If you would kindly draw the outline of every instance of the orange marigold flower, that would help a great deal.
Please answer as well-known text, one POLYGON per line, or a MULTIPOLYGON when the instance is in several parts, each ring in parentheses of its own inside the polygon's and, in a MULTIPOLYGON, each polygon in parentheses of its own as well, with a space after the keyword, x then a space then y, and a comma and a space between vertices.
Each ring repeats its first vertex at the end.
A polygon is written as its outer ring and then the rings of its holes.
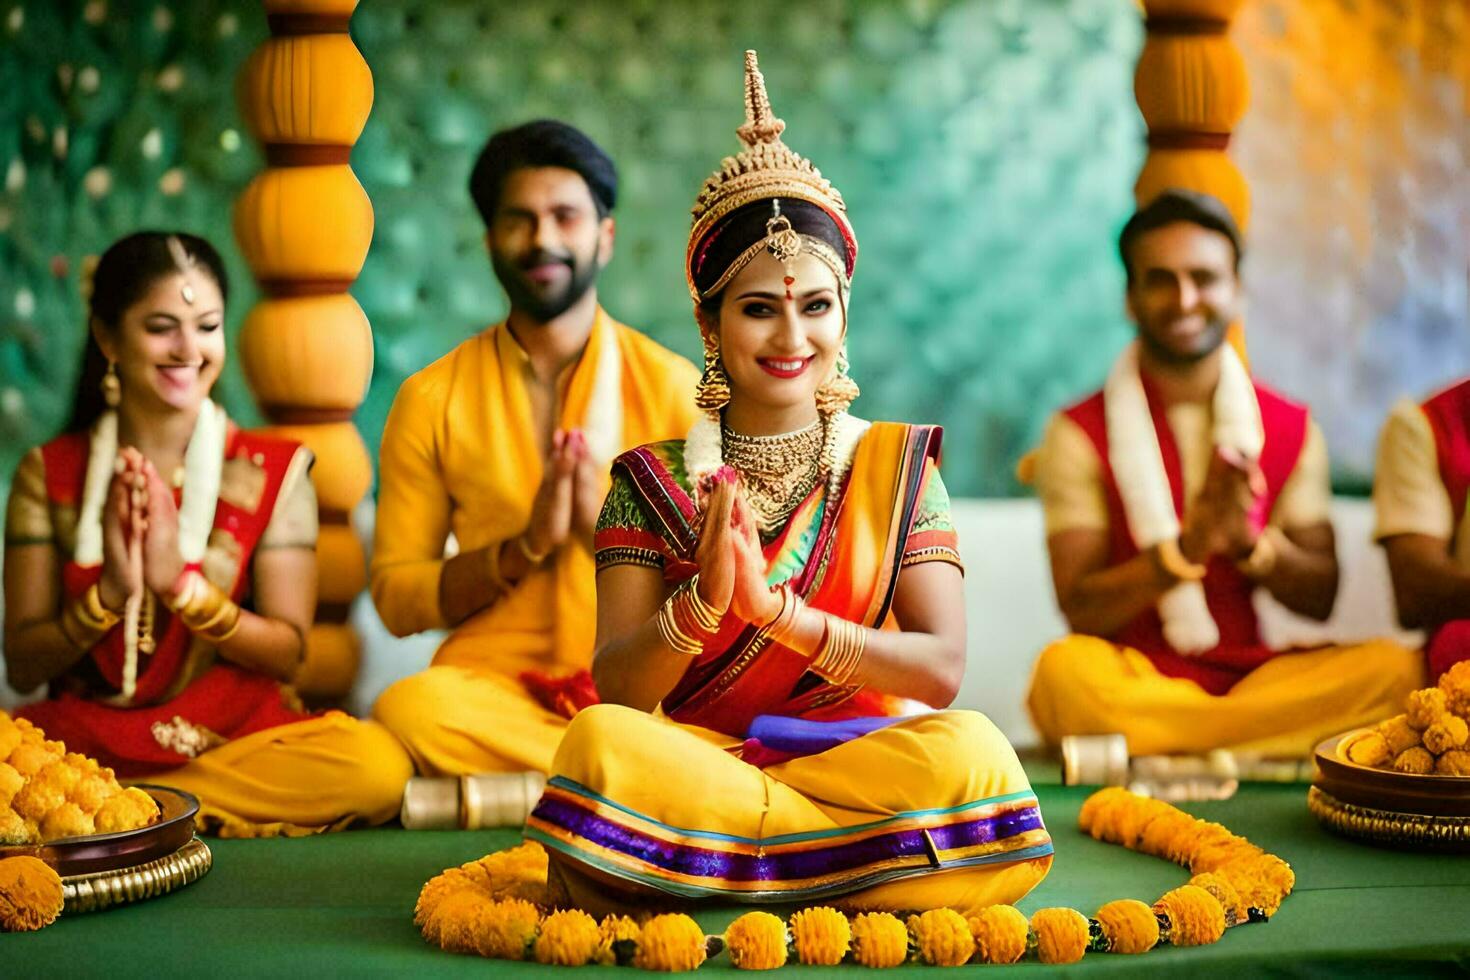
POLYGON ((1155 946, 1159 938, 1158 922, 1153 910, 1147 905, 1137 900, 1125 899, 1111 902, 1101 907, 1095 916, 1107 941, 1109 952, 1121 954, 1138 954, 1147 952, 1155 946))
POLYGON ((1026 952, 1028 934, 1030 926, 1024 914, 1011 905, 994 905, 983 909, 967 921, 976 944, 976 958, 981 962, 989 964, 1007 964, 1019 961, 1026 952))
POLYGON ((1035 934, 1037 955, 1041 962, 1051 964, 1067 964, 1081 960, 1087 949, 1090 937, 1090 928, 1087 918, 1075 910, 1068 908, 1047 908, 1036 911, 1030 919, 1031 931, 1035 934))
POLYGON ((926 911, 909 919, 909 928, 915 939, 918 954, 922 961, 932 966, 958 966, 967 962, 975 952, 975 943, 968 924, 964 917, 952 909, 940 908, 926 911))
POLYGON ((903 964, 908 958, 908 930, 903 922, 894 915, 885 912, 859 914, 852 919, 850 924, 852 933, 851 948, 854 960, 862 966, 873 968, 890 968, 903 964))
POLYGON ((847 918, 840 912, 830 907, 813 907, 798 911, 790 917, 790 927, 794 945, 799 962, 809 965, 835 965, 841 962, 850 947, 851 931, 847 918))
POLYGON ((37 858, 26 856, 20 856, 0 860, 0 930, 9 932, 38 930, 48 925, 57 918, 63 909, 64 901, 61 879, 53 869, 37 858))
POLYGON ((1189 880, 1188 884, 1203 888, 1214 896, 1226 912, 1234 915, 1237 921, 1244 921, 1248 913, 1248 907, 1243 901, 1237 889, 1228 877, 1217 872, 1210 872, 1196 875, 1189 880))
POLYGON ((524 959, 536 936, 541 917, 537 907, 524 900, 510 898, 493 903, 477 895, 483 913, 476 918, 474 933, 474 948, 479 955, 491 958, 514 960, 524 959))
POLYGON ((580 966, 592 961, 601 939, 597 921, 586 912, 578 909, 569 909, 552 913, 543 920, 534 943, 534 958, 538 963, 566 966, 580 966))
POLYGON ((727 929, 724 935, 732 964, 739 969, 752 970, 769 970, 784 966, 788 957, 786 923, 777 916, 768 912, 755 911, 739 916, 727 929))
POLYGON ((643 925, 633 965, 641 969, 663 972, 681 972, 696 969, 704 962, 706 955, 706 940, 703 931, 691 917, 683 914, 666 914, 653 917, 643 925))
POLYGON ((614 965, 618 963, 619 944, 629 944, 634 950, 641 933, 641 926, 630 917, 610 914, 602 920, 599 927, 600 941, 596 957, 598 963, 604 965, 614 965))
POLYGON ((1178 946, 1208 945, 1219 940, 1225 929, 1224 909, 1214 895, 1199 886, 1184 885, 1165 894, 1154 904, 1154 910, 1166 914, 1170 923, 1169 939, 1172 944, 1178 946))

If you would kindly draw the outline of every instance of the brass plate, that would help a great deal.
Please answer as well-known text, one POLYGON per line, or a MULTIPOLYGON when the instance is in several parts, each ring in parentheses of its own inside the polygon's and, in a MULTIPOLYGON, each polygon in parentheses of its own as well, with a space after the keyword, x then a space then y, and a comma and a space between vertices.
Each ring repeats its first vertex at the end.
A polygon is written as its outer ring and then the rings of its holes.
POLYGON ((1317 769, 1314 785, 1341 803, 1363 808, 1417 816, 1470 818, 1470 778, 1439 775, 1417 775, 1373 768, 1349 761, 1346 751, 1348 744, 1372 730, 1364 728, 1351 731, 1324 741, 1317 747, 1314 759, 1317 769))
POLYGON ((64 878, 137 867, 176 853, 194 838, 194 819, 200 807, 197 798, 182 790, 156 785, 138 785, 159 803, 161 813, 158 821, 146 827, 131 831, 60 839, 36 845, 0 846, 0 859, 21 855, 34 856, 48 864, 64 878))
POLYGON ((192 837, 181 849, 162 858, 132 867, 62 878, 65 915, 99 911, 114 906, 142 901, 175 891, 201 878, 212 866, 212 854, 203 841, 192 837))
POLYGON ((1470 817, 1437 816, 1405 813, 1344 803, 1318 787, 1309 788, 1308 806, 1315 818, 1327 828, 1344 836, 1374 844, 1418 850, 1445 852, 1470 852, 1470 817))

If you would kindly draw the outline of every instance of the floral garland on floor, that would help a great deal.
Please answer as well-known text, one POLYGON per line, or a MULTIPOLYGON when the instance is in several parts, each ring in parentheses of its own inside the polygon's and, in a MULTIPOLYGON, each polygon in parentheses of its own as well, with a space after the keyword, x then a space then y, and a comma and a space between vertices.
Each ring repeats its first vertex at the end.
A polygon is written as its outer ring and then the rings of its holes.
POLYGON ((579 908, 544 912, 536 903, 546 898, 547 853, 532 841, 447 871, 430 880, 420 892, 413 919, 427 942, 452 952, 557 965, 616 964, 672 973, 696 969, 708 958, 727 951, 735 968, 758 970, 779 968, 792 959, 807 965, 836 965, 845 961, 882 969, 913 961, 942 967, 974 963, 1014 963, 1028 956, 1047 964, 1075 963, 1088 952, 1139 954, 1160 945, 1191 946, 1215 943, 1230 926, 1269 919, 1293 888, 1295 879, 1289 864, 1216 823, 1196 819, 1166 803, 1109 787, 1087 798, 1079 815, 1079 827, 1096 839, 1176 862, 1191 870, 1192 879, 1150 905, 1129 898, 1106 903, 1090 918, 1070 908, 1042 908, 1029 918, 1009 905, 991 906, 968 918, 949 908, 936 909, 903 918, 885 911, 848 915, 827 906, 802 909, 785 921, 766 911, 741 914, 721 936, 708 936, 688 914, 662 914, 640 923, 624 916, 608 916, 600 922, 579 908))

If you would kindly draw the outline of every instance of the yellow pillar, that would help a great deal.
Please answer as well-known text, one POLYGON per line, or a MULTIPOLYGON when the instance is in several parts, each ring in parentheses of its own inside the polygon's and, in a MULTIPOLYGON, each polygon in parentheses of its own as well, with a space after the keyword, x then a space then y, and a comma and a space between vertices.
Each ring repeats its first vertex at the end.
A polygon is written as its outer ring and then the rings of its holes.
MULTIPOLYGON (((1248 183, 1227 154, 1231 134, 1249 106, 1249 84, 1242 55, 1227 34, 1243 0, 1142 0, 1146 18, 1146 38, 1135 73, 1135 96, 1148 129, 1148 154, 1135 186, 1135 198, 1141 206, 1165 188, 1179 187, 1213 195, 1226 204, 1243 233, 1250 222, 1248 183)), ((1244 357, 1244 338, 1240 322, 1231 327, 1231 339, 1244 357)))
POLYGON ((264 148, 267 166, 241 194, 234 212, 234 235, 265 296, 249 313, 240 333, 240 353, 246 377, 269 425, 265 431, 302 442, 317 455, 313 476, 319 499, 322 526, 318 544, 319 604, 297 688, 308 699, 331 700, 345 696, 357 674, 361 644, 346 622, 349 603, 366 586, 365 558, 349 516, 371 487, 371 460, 351 418, 365 395, 374 360, 371 330, 365 314, 347 291, 361 270, 373 233, 372 202, 349 167, 350 152, 365 125, 374 98, 371 71, 346 32, 357 0, 263 0, 271 35, 249 58, 238 76, 237 95, 247 127, 264 148))

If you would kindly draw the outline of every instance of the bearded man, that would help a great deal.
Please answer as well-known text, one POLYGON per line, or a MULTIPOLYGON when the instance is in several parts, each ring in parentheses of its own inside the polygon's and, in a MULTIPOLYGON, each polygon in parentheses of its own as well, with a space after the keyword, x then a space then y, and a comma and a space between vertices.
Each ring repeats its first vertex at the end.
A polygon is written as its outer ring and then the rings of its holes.
POLYGON ((545 772, 571 713, 596 698, 588 673, 596 621, 592 532, 608 487, 611 460, 630 447, 685 435, 696 416, 693 398, 698 373, 689 362, 607 315, 599 304, 595 282, 613 254, 617 177, 613 162, 589 137, 565 123, 543 119, 496 133, 484 146, 468 184, 484 223, 492 268, 510 300, 510 314, 408 379, 397 394, 383 434, 371 592, 382 621, 398 636, 447 627, 451 631, 427 669, 393 684, 378 700, 373 715, 398 736, 424 776, 545 772), (451 532, 458 552, 445 555, 451 532))

